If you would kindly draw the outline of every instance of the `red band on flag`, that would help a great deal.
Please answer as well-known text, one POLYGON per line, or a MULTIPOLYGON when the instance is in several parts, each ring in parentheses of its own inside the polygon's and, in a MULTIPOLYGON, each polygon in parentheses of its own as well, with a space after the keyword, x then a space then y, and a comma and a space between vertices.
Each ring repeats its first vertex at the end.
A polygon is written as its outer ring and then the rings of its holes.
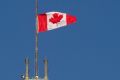
POLYGON ((38 32, 42 32, 47 31, 47 18, 46 14, 41 14, 39 15, 38 16, 38 32))
POLYGON ((76 22, 76 17, 68 14, 66 14, 66 18, 67 24, 71 24, 76 22))

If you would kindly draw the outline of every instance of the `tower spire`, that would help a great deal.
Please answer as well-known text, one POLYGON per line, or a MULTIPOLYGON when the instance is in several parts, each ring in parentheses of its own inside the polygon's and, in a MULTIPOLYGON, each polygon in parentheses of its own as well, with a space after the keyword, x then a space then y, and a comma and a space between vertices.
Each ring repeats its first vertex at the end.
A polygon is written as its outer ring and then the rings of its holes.
POLYGON ((29 61, 27 57, 25 60, 26 67, 25 80, 29 80, 29 61))
POLYGON ((44 60, 44 80, 48 80, 48 61, 46 57, 44 60))

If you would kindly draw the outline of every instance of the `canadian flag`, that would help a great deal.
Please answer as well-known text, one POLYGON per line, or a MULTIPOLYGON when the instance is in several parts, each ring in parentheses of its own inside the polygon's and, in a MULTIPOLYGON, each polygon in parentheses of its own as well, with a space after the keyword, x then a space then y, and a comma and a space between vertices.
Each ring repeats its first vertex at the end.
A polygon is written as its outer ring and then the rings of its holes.
POLYGON ((65 26, 69 24, 71 24, 75 22, 76 22, 76 17, 65 13, 57 12, 47 12, 49 13, 42 14, 38 14, 37 17, 37 31, 40 32, 44 32, 50 30, 51 30, 65 26))

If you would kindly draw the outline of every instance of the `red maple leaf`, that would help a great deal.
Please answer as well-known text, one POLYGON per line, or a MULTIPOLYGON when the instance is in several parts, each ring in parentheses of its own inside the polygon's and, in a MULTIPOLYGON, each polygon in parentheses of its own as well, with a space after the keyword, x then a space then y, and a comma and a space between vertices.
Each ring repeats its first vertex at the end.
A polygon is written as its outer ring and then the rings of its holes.
POLYGON ((63 15, 59 15, 58 13, 54 13, 52 18, 51 18, 48 20, 54 24, 60 22, 60 21, 63 17, 63 15))

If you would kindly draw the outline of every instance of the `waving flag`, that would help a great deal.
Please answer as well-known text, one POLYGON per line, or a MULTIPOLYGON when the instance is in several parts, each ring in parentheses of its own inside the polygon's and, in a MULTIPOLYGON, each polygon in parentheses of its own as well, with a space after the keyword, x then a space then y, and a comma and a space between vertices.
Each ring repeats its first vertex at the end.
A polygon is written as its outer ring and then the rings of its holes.
POLYGON ((75 23, 76 21, 76 17, 65 13, 57 12, 47 12, 49 13, 42 14, 38 14, 37 17, 37 23, 38 27, 37 28, 38 32, 44 32, 50 30, 51 30, 65 26, 69 24, 75 23))

